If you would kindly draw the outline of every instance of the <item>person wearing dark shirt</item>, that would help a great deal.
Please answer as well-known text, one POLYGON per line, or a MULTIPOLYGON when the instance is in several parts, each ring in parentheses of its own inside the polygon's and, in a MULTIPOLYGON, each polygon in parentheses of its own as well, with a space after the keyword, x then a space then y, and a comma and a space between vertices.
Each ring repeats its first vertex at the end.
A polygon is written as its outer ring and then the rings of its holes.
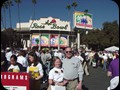
POLYGON ((86 59, 85 50, 83 50, 81 54, 81 57, 84 59, 82 65, 83 63, 83 69, 85 73, 83 74, 88 75, 89 75, 88 67, 88 63, 86 59))
POLYGON ((3 52, 1 52, 1 72, 6 72, 7 70, 8 65, 9 61, 8 63, 6 56, 5 58, 5 53, 3 52))
POLYGON ((23 66, 19 63, 17 61, 17 56, 16 55, 12 55, 10 58, 10 63, 8 65, 7 71, 10 72, 23 72, 24 71, 23 66))
POLYGON ((98 52, 95 52, 94 58, 96 63, 96 69, 98 65, 99 57, 98 52))

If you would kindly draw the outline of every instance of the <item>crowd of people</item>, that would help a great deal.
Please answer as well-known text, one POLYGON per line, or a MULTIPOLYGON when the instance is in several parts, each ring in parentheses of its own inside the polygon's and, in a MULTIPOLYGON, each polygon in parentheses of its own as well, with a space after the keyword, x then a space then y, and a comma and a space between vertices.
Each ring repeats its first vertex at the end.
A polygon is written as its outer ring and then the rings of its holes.
POLYGON ((29 73, 30 77, 30 90, 40 90, 40 87, 41 83, 45 83, 47 82, 49 84, 47 88, 47 90, 51 90, 52 86, 56 85, 61 86, 66 88, 66 90, 82 90, 82 86, 83 76, 85 75, 89 76, 90 75, 89 70, 89 66, 93 66, 91 67, 98 69, 96 68, 101 67, 104 71, 108 71, 108 76, 111 76, 112 78, 116 76, 119 76, 119 63, 118 65, 119 59, 119 54, 118 50, 117 52, 97 51, 85 51, 85 49, 79 49, 81 50, 75 49, 74 50, 70 47, 68 47, 64 50, 53 50, 53 51, 48 49, 48 50, 43 49, 39 50, 40 49, 36 46, 30 49, 24 50, 23 49, 17 50, 12 50, 12 49, 8 47, 4 50, 1 50, 1 72, 24 72, 29 73), (115 66, 115 70, 113 71, 114 66, 115 66))

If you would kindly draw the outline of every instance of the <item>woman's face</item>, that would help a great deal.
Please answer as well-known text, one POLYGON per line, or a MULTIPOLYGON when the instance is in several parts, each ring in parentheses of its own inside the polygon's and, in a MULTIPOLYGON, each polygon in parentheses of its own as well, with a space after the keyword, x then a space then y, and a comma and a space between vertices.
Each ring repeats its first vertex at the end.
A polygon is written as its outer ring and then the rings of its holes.
POLYGON ((11 57, 10 62, 13 66, 14 64, 15 66, 16 62, 13 57, 12 59, 11 57))
POLYGON ((55 64, 54 62, 55 66, 56 67, 58 68, 61 67, 61 63, 60 59, 56 59, 55 64))
POLYGON ((34 61, 34 57, 30 55, 28 57, 31 63, 32 62, 34 61))

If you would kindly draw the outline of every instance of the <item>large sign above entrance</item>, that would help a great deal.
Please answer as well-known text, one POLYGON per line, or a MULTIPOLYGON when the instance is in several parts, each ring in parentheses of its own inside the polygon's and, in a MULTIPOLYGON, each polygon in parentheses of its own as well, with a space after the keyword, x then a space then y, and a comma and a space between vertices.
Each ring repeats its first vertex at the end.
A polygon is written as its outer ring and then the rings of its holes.
POLYGON ((64 21, 60 21, 60 19, 52 18, 53 17, 50 17, 46 18, 42 18, 39 20, 30 20, 30 30, 53 30, 66 31, 70 31, 70 22, 64 21))
POLYGON ((92 15, 88 13, 82 12, 74 12, 74 18, 73 16, 74 23, 74 27, 85 29, 92 29, 93 28, 92 23, 92 15))

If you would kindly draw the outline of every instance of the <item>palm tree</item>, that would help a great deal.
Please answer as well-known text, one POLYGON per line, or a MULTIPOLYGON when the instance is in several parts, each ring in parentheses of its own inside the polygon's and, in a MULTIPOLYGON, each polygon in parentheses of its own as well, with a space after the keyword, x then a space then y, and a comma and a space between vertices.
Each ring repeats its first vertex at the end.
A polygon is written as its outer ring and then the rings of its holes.
POLYGON ((5 29, 4 23, 3 20, 4 22, 3 18, 2 13, 1 16, 1 23, 4 29, 5 29))
POLYGON ((36 0, 32 0, 33 6, 34 7, 33 12, 34 12, 33 15, 33 19, 35 19, 35 4, 38 2, 36 0))
MULTIPOLYGON (((68 21, 70 21, 70 13, 71 5, 69 3, 66 7, 68 10, 68 21)), ((71 32, 70 30, 69 35, 69 39, 70 41, 71 32)))
POLYGON ((9 16, 10 22, 10 26, 12 29, 12 25, 11 16, 11 6, 13 6, 12 1, 13 0, 8 0, 7 3, 7 4, 9 8, 8 7, 9 11, 9 16))
POLYGON ((86 9, 83 11, 86 13, 88 13, 88 10, 86 9))
POLYGON ((6 2, 5 3, 4 2, 2 7, 3 7, 3 12, 4 12, 4 15, 3 15, 4 17, 2 17, 2 21, 4 25, 3 25, 5 30, 6 30, 6 9, 8 9, 8 7, 6 2), (4 20, 3 19, 4 18, 4 20), (3 21, 4 21, 4 22, 3 21))
POLYGON ((21 0, 15 0, 16 5, 17 3, 18 9, 18 13, 19 25, 19 29, 21 30, 20 17, 20 10, 19 5, 21 2, 21 0))
POLYGON ((72 4, 72 7, 74 7, 74 12, 75 10, 78 5, 78 4, 75 0, 72 4))
POLYGON ((68 4, 66 7, 68 10, 68 19, 70 22, 70 13, 71 5, 68 4))

